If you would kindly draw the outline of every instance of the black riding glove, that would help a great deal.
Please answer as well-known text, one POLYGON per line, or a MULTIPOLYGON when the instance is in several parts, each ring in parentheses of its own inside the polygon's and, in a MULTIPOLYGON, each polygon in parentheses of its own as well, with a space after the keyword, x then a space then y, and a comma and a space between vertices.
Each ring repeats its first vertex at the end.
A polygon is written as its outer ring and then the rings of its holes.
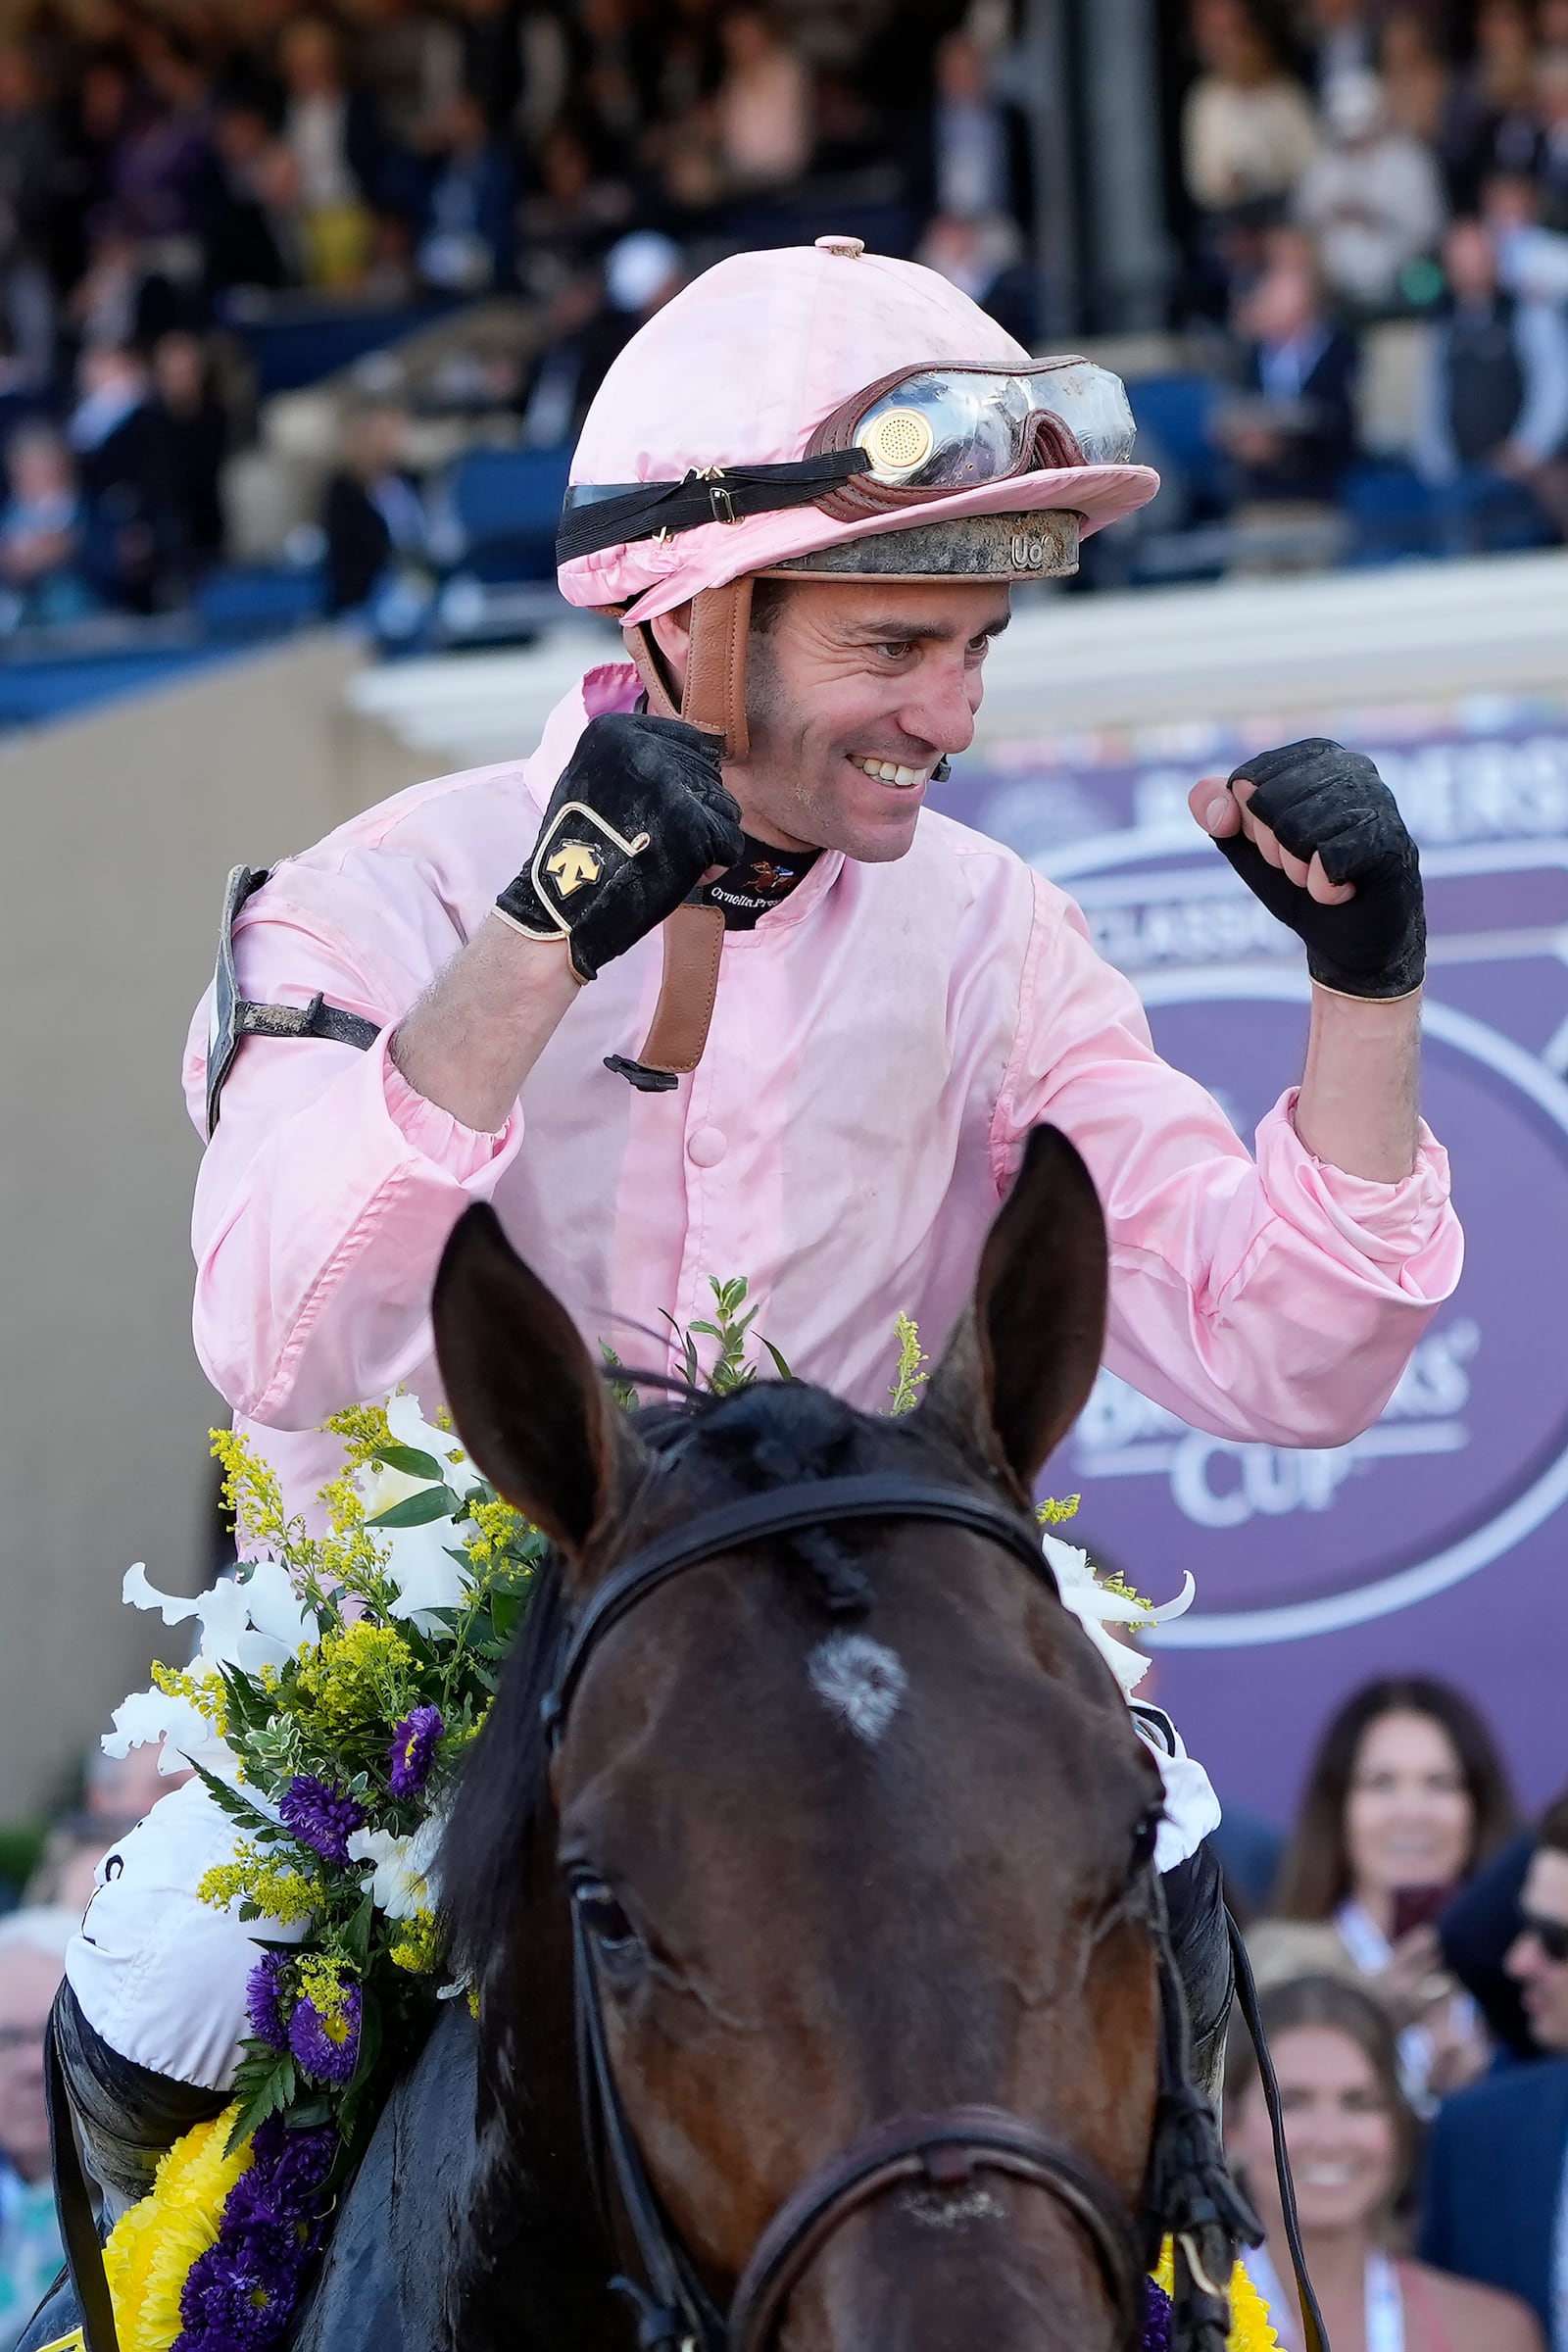
POLYGON ((576 974, 585 981, 659 926, 690 894, 708 868, 731 866, 742 854, 741 809, 720 781, 720 741, 684 722, 646 714, 607 714, 590 720, 555 789, 527 866, 497 898, 497 910, 527 936, 551 941, 565 938, 576 974))
POLYGON ((1266 860, 1243 831, 1216 844, 1261 903, 1304 942, 1311 978, 1342 994, 1362 999, 1396 999, 1418 988, 1425 970, 1426 927, 1418 853, 1392 795, 1369 759, 1325 739, 1309 739, 1250 758, 1234 771, 1227 783, 1250 781, 1256 788, 1247 807, 1292 855, 1309 863, 1316 852, 1332 884, 1354 884, 1355 897, 1341 906, 1324 906, 1266 860))

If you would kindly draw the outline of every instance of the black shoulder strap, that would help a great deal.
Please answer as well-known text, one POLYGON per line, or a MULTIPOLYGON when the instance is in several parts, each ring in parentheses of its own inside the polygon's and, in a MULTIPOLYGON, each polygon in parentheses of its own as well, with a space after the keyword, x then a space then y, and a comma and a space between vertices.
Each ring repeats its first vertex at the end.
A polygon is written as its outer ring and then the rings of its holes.
POLYGON ((228 873, 221 912, 207 1063, 206 1123, 209 1141, 218 1123, 222 1088, 230 1071, 241 1040, 247 1035, 322 1039, 368 1050, 381 1034, 379 1024, 326 1002, 318 992, 304 1007, 250 1002, 240 996, 234 962, 233 936, 235 921, 246 901, 270 879, 270 870, 238 865, 228 873))
POLYGON ((1253 2046, 1270 2124, 1275 2165, 1283 2212, 1287 2242, 1300 2312, 1305 2352, 1329 2352, 1328 2339, 1304 2259, 1276 2076, 1261 2024, 1256 1986, 1249 1954, 1238 1925, 1227 1908, 1226 1916, 1236 1977, 1236 2000, 1253 2046))
POLYGON ((45 2083, 57 2215, 69 2271, 81 2313, 81 2336, 87 2352, 121 2352, 110 2292, 91 2198, 75 2136, 74 2126, 56 2034, 55 2021, 52 2014, 45 2034, 45 2083))

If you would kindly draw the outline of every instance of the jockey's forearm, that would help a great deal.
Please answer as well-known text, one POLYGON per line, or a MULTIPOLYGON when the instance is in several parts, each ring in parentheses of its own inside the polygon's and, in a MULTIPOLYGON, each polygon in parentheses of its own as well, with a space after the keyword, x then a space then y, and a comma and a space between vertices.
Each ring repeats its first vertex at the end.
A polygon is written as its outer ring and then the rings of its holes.
POLYGON ((1348 998, 1314 985, 1305 1068, 1295 1111, 1295 1126, 1303 1145, 1319 1159, 1355 1176, 1388 1183, 1404 1181, 1415 1166, 1419 1143, 1420 992, 1392 1001, 1348 998))
POLYGON ((400 1022, 392 1042, 392 1057, 410 1086, 467 1127, 487 1134, 499 1131, 510 1116, 521 1086, 579 991, 564 942, 544 944, 529 940, 491 914, 400 1022))

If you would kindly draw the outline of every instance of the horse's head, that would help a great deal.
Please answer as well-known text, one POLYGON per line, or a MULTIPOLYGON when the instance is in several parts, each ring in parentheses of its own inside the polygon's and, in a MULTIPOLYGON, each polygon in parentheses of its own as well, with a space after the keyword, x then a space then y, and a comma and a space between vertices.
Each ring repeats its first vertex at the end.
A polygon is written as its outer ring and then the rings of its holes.
MULTIPOLYGON (((585 1930, 618 2094, 663 2212, 722 2304, 777 2210, 819 2168, 888 2119, 966 2106, 1008 2111, 1074 2152, 1131 2212, 1139 2203, 1156 2090, 1157 1982, 1149 1927, 1150 1858, 1162 1786, 1107 1670, 1047 1581, 985 1533, 893 1518, 756 1540, 673 1576, 612 1627, 587 1657, 550 1774, 561 1868, 585 1930)), ((444 1262, 435 1306, 438 1350, 457 1426, 474 1461, 559 1546, 567 1615, 579 1616, 619 1561, 716 1506, 798 1482, 877 1473, 967 1492, 1025 1517, 1031 1481, 1085 1400, 1101 1356, 1107 1271, 1103 1224, 1090 1180, 1070 1145, 1042 1129, 986 1244, 976 1290, 914 1414, 870 1418, 803 1384, 762 1384, 699 1408, 650 1442, 618 1407, 571 1321, 480 1210, 460 1224, 444 1262)), ((843 2219, 801 2272, 779 2333, 792 2352, 1110 2347, 1117 2331, 1092 2240, 1060 2195, 1004 2171, 979 2171, 966 2185, 894 2185, 843 2219)), ((539 1659, 511 1669, 465 1784, 443 1864, 454 1927, 475 1964, 517 1930, 520 1773, 538 1707, 539 1659)))

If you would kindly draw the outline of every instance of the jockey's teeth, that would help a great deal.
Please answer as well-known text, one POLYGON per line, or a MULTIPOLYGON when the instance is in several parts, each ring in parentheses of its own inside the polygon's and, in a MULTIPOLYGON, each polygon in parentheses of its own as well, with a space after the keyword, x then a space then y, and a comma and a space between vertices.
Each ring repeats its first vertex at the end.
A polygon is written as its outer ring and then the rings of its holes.
POLYGON ((887 760, 852 755, 851 761, 871 777, 903 789, 907 789, 927 781, 930 771, 926 769, 912 768, 887 760))

